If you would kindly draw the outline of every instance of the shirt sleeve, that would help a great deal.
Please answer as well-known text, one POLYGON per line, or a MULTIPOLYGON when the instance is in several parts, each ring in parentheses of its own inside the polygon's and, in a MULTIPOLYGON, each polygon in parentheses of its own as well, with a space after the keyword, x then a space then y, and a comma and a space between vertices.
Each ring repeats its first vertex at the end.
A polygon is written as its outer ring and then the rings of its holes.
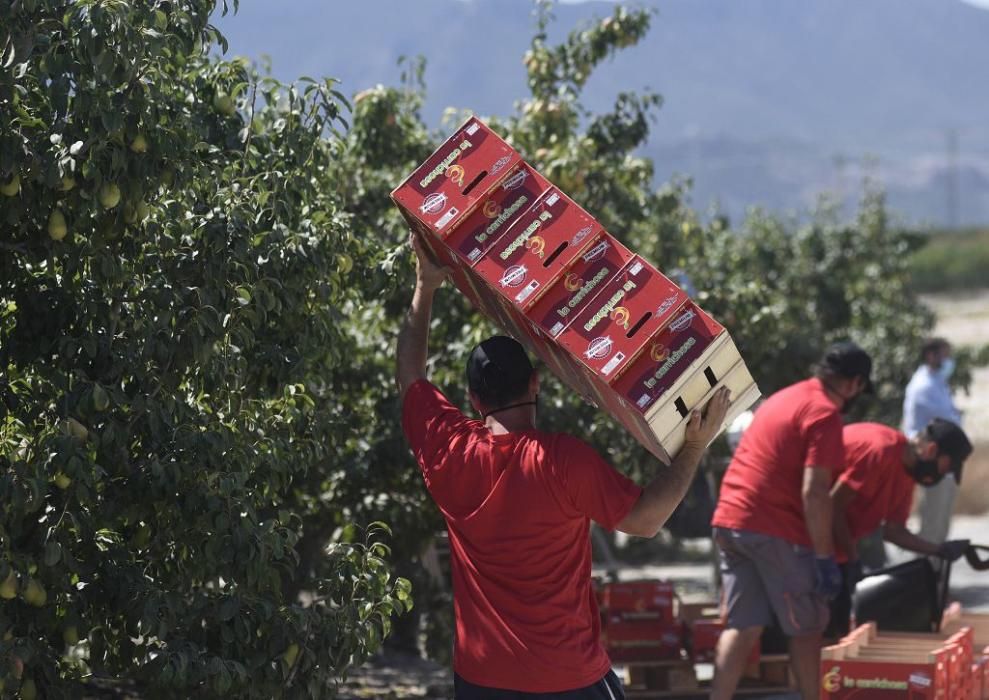
POLYGON ((626 517, 641 495, 642 489, 630 479, 613 468, 591 447, 579 439, 569 436, 561 436, 557 446, 557 474, 567 498, 578 511, 608 530, 613 530, 626 517))
POLYGON ((804 426, 804 438, 807 446, 804 467, 813 467, 828 468, 837 475, 845 466, 843 441, 842 437, 843 425, 841 417, 837 412, 826 412, 812 418, 804 426))
POLYGON ((440 467, 444 458, 451 450, 451 445, 470 432, 472 421, 465 416, 448 400, 438 388, 426 380, 418 380, 407 389, 403 403, 402 416, 402 428, 414 456, 419 464, 428 486, 432 472, 440 467))
POLYGON ((908 520, 912 506, 913 498, 913 485, 912 480, 905 487, 900 489, 891 503, 885 520, 894 523, 905 526, 908 520))
POLYGON ((838 477, 838 481, 848 485, 855 493, 860 493, 865 485, 869 474, 870 466, 867 459, 861 459, 857 463, 849 465, 842 470, 838 477))

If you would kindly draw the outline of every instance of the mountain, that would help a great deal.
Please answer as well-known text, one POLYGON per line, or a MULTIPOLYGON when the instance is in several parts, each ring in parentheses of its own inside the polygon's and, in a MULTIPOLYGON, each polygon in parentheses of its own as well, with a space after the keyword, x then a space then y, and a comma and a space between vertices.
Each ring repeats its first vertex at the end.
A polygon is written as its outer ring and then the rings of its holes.
MULTIPOLYGON (((657 13, 648 38, 600 68, 588 85, 586 103, 594 109, 606 109, 618 91, 650 87, 665 97, 646 152, 655 159, 660 181, 678 173, 694 178, 694 203, 703 208, 713 202, 735 218, 752 204, 789 212, 807 207, 824 191, 853 198, 864 175, 884 183, 896 212, 914 222, 989 224, 989 11, 955 0, 647 0, 657 13)), ((234 54, 271 56, 275 75, 288 79, 304 74, 337 76, 351 94, 376 83, 396 84, 400 55, 427 57, 428 120, 437 126, 445 106, 468 108, 481 114, 510 112, 526 88, 521 58, 533 32, 532 4, 526 0, 364 0, 360 2, 293 1, 289 2, 242 2, 239 15, 218 20, 234 54)), ((611 10, 609 1, 556 5, 551 39, 611 10)))

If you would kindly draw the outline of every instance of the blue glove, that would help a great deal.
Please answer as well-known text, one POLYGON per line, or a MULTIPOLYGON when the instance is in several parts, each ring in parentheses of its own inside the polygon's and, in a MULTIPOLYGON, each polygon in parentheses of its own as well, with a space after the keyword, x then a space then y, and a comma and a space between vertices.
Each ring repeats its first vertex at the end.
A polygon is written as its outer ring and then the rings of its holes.
POLYGON ((817 556, 815 560, 816 586, 816 592, 831 601, 840 593, 842 585, 842 578, 840 570, 834 556, 827 556, 823 557, 817 556))
POLYGON ((969 540, 950 540, 942 543, 939 548, 936 555, 950 562, 954 562, 965 554, 970 542, 969 540))
POLYGON ((854 592, 856 584, 863 578, 864 574, 863 566, 860 560, 851 560, 846 563, 843 572, 844 579, 849 591, 854 592))

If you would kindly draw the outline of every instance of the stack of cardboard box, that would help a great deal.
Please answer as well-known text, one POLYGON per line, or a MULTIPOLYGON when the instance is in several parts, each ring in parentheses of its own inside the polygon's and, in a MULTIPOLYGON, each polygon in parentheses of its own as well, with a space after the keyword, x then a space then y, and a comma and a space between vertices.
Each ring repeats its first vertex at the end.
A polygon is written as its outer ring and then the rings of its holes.
POLYGON ((672 660, 686 659, 683 641, 683 623, 679 620, 678 601, 672 583, 656 580, 610 583, 604 586, 601 598, 602 632, 601 638, 612 662, 672 660))
POLYGON ((758 400, 759 392, 729 335, 676 285, 645 260, 627 249, 589 214, 525 162, 517 152, 476 118, 471 118, 391 194, 406 220, 419 233, 436 259, 452 269, 452 281, 481 312, 530 349, 567 385, 620 421, 647 448, 666 463, 682 444, 689 412, 703 405, 720 385, 731 389, 732 401, 725 425, 758 400))

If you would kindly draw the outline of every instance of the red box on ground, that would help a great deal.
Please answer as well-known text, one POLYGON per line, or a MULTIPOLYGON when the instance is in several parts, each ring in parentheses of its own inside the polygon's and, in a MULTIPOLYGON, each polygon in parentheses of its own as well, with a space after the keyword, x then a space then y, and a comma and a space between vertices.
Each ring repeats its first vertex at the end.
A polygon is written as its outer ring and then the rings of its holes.
POLYGON ((724 626, 720 619, 700 619, 688 623, 688 650, 693 662, 710 662, 714 660, 717 644, 724 626))
POLYGON ((591 216, 557 188, 551 186, 518 220, 510 230, 500 237, 476 265, 475 270, 491 287, 502 294, 509 303, 524 311, 534 304, 573 261, 585 253, 602 228, 591 216))
POLYGON ((606 232, 601 232, 594 239, 583 254, 570 260, 558 279, 526 313, 529 318, 552 338, 557 338, 567 326, 635 256, 615 238, 606 232))
POLYGON ((520 155, 500 137, 475 117, 471 117, 392 193, 392 197, 407 219, 420 231, 444 237, 451 230, 522 160, 520 155))
POLYGON ((605 382, 611 384, 648 344, 650 339, 660 328, 676 317, 680 307, 687 301, 688 295, 637 255, 559 335, 559 342, 583 364, 605 382))
POLYGON ((655 619, 624 619, 621 614, 610 614, 605 616, 602 626, 601 640, 612 661, 625 661, 679 659, 684 656, 682 623, 671 623, 655 619))
POLYGON ((676 596, 673 584, 667 581, 653 580, 643 580, 639 581, 613 582, 605 584, 603 594, 603 604, 609 613, 626 613, 652 611, 664 613, 666 621, 672 624, 676 618, 676 596))

